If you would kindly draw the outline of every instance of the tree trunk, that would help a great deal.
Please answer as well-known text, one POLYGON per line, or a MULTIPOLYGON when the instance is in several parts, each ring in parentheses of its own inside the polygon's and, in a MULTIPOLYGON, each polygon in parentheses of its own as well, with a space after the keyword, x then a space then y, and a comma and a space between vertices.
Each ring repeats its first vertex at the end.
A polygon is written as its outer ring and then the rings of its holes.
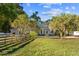
POLYGON ((60 33, 60 39, 64 38, 63 37, 63 33, 61 31, 60 33))

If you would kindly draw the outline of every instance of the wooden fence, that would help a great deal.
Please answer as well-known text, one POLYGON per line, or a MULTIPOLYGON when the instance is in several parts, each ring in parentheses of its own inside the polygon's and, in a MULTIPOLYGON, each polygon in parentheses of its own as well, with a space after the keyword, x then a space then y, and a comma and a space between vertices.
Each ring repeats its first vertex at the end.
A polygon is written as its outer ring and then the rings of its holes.
POLYGON ((17 36, 7 36, 3 37, 0 37, 0 46, 3 45, 9 44, 17 42, 18 38, 17 36))
POLYGON ((6 36, 0 37, 0 55, 8 54, 9 53, 18 49, 19 48, 20 48, 32 41, 33 40, 29 40, 23 37, 19 36, 15 36, 11 35, 13 36, 6 36))

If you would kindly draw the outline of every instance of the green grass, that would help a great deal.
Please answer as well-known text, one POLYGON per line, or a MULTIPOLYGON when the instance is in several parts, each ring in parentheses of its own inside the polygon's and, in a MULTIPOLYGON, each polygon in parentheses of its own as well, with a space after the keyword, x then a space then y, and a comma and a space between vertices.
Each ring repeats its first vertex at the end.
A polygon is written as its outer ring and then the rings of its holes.
POLYGON ((59 39, 55 39, 43 38, 37 38, 37 39, 33 41, 24 47, 15 52, 11 54, 8 55, 17 56, 79 56, 79 39, 61 39, 63 40, 59 39))

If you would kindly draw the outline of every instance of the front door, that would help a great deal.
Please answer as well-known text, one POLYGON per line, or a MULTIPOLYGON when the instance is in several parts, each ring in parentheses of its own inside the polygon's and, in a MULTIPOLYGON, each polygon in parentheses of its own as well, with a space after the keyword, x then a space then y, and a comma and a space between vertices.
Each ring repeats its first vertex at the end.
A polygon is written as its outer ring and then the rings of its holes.
POLYGON ((45 30, 45 35, 48 36, 48 30, 45 30))

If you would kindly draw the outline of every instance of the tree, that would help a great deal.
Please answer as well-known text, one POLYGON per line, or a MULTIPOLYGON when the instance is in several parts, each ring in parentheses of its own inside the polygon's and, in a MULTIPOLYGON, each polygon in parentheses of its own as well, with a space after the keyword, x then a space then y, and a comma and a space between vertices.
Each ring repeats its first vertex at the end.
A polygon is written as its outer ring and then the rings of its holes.
POLYGON ((24 9, 20 6, 18 5, 20 4, 13 4, 9 3, 11 4, 5 3, 1 3, 0 6, 0 23, 1 21, 0 26, 0 31, 7 32, 9 32, 11 27, 10 24, 11 21, 12 23, 19 14, 23 14, 25 12, 21 9, 24 9), (7 30, 5 30, 6 27, 7 30))
POLYGON ((19 15, 12 23, 11 22, 12 27, 18 30, 21 36, 27 33, 29 26, 29 21, 26 15, 24 14, 19 15))
POLYGON ((30 17, 31 18, 38 22, 42 20, 41 19, 38 15, 37 17, 38 13, 36 10, 30 17))
POLYGON ((52 31, 53 29, 55 33, 57 31, 58 32, 60 37, 62 38, 62 36, 66 36, 65 35, 70 33, 71 32, 78 30, 79 26, 79 19, 78 21, 79 17, 79 16, 71 14, 60 14, 62 15, 53 17, 49 24, 49 27, 52 31))
POLYGON ((36 21, 34 20, 30 20, 29 25, 30 30, 29 28, 29 30, 35 31, 38 32, 39 30, 39 28, 36 21))
POLYGON ((64 29, 65 31, 64 21, 62 17, 61 16, 58 16, 54 17, 52 21, 51 21, 49 25, 51 30, 52 28, 54 31, 54 32, 58 31, 60 37, 64 36, 63 35, 64 29))
POLYGON ((38 11, 36 11, 30 16, 31 17, 29 18, 34 20, 30 20, 36 24, 35 26, 36 26, 37 33, 39 31, 41 22, 42 22, 40 17, 38 15, 38 11))

